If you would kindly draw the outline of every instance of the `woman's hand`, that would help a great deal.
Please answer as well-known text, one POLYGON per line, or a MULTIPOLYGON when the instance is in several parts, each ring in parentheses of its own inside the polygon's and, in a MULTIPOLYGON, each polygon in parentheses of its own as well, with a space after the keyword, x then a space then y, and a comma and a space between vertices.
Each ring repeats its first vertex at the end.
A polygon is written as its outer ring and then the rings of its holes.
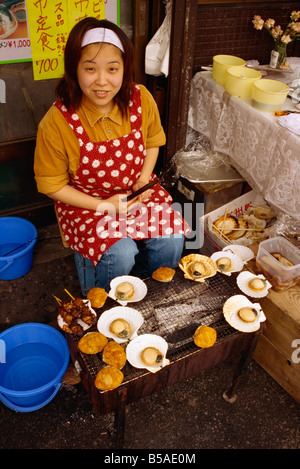
POLYGON ((106 212, 111 214, 118 213, 125 214, 136 205, 138 205, 138 197, 128 202, 126 201, 127 193, 113 195, 113 196, 106 199, 100 199, 79 191, 70 185, 67 185, 62 188, 58 192, 46 194, 52 199, 80 208, 91 210, 102 213, 106 212), (121 200, 125 198, 125 203, 121 200))
POLYGON ((96 211, 102 213, 106 212, 110 214, 116 213, 119 214, 127 214, 130 209, 139 204, 138 197, 128 202, 126 200, 127 194, 117 194, 108 198, 104 200, 99 201, 98 206, 96 211))
MULTIPOLYGON (((135 191, 148 184, 150 180, 146 181, 141 179, 137 179, 136 183, 133 185, 132 190, 135 191)), ((138 198, 139 202, 142 202, 152 196, 153 190, 149 189, 148 190, 139 195, 138 198)))

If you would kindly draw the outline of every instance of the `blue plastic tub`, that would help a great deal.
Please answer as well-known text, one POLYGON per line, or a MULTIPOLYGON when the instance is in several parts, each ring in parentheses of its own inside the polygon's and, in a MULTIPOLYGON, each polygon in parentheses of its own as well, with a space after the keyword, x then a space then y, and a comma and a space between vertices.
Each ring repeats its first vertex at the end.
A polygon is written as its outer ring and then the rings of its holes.
POLYGON ((26 274, 32 267, 33 255, 33 248, 36 242, 37 236, 37 231, 35 227, 32 223, 25 219, 17 217, 0 217, 0 280, 10 280, 19 278, 26 274))
POLYGON ((68 366, 70 357, 67 342, 62 333, 50 326, 38 323, 25 323, 8 329, 0 334, 1 347, 0 378, 0 399, 7 407, 20 412, 30 412, 42 408, 54 398, 60 388, 62 378, 68 366))

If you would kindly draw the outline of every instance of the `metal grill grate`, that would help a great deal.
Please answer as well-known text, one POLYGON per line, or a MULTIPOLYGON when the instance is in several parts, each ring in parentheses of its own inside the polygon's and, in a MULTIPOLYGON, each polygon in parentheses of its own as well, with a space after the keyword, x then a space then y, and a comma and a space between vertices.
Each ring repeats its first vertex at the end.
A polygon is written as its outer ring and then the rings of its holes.
MULTIPOLYGON (((146 297, 140 302, 127 305, 141 311, 145 321, 137 334, 157 334, 162 336, 169 344, 167 356, 171 362, 176 360, 197 349, 193 341, 193 335, 198 325, 206 325, 215 328, 217 332, 217 342, 236 332, 224 319, 222 310, 225 300, 240 291, 236 285, 235 276, 227 277, 220 274, 206 280, 204 284, 185 279, 182 272, 178 270, 170 283, 160 283, 150 278, 145 280, 148 290, 146 297)), ((100 369, 105 365, 101 359, 101 353, 96 355, 87 355, 79 352, 87 372, 94 378, 100 369)), ((133 368, 128 362, 122 370, 124 374, 124 383, 136 378, 146 371, 133 368)), ((101 311, 114 307, 116 303, 108 298, 107 302, 101 311)), ((72 340, 77 344, 80 337, 73 336, 72 340)), ((88 331, 97 330, 96 325, 88 331)))

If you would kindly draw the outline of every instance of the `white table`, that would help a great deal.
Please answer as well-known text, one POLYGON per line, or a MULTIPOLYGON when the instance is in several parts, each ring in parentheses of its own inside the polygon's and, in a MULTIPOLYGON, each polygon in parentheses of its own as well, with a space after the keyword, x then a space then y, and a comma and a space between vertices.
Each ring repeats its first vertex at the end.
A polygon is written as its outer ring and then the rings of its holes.
MULTIPOLYGON (((228 155, 232 164, 252 187, 268 202, 280 211, 288 214, 294 218, 300 219, 300 137, 279 125, 274 114, 258 110, 251 105, 251 99, 242 99, 231 96, 212 77, 212 72, 198 72, 193 78, 191 88, 188 124, 193 129, 210 138, 215 151, 223 152, 228 155)), ((284 109, 291 109, 296 108, 288 97, 284 105, 284 109)))

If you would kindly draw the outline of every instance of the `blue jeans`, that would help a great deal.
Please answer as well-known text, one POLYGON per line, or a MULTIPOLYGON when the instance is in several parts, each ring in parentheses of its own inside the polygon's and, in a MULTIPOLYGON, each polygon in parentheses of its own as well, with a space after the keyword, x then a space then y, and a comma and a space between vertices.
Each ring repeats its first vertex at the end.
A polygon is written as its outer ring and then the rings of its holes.
POLYGON ((109 292, 109 286, 112 279, 118 276, 125 275, 134 275, 140 278, 146 278, 152 274, 158 267, 165 266, 174 268, 178 266, 183 251, 184 235, 169 235, 164 237, 151 238, 141 241, 135 241, 130 238, 124 238, 118 241, 102 255, 101 259, 96 267, 95 286, 102 288, 109 292))

